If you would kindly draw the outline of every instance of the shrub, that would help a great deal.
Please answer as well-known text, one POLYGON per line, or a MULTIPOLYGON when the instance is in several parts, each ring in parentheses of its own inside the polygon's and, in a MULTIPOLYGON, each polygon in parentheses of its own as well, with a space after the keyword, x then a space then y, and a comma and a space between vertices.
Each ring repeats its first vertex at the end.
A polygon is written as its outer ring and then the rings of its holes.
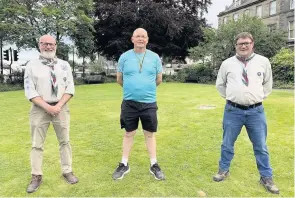
POLYGON ((0 92, 13 91, 17 90, 21 90, 23 89, 23 85, 21 84, 14 84, 0 83, 0 92))
POLYGON ((294 52, 290 49, 286 48, 282 48, 275 56, 271 58, 272 69, 273 73, 273 77, 274 81, 277 81, 281 83, 290 83, 294 82, 294 52))
POLYGON ((186 82, 205 83, 211 83, 215 81, 216 79, 216 72, 214 72, 214 70, 206 64, 197 64, 197 65, 187 68, 185 68, 179 71, 177 75, 177 79, 181 82, 186 82))
POLYGON ((177 79, 177 75, 171 75, 163 74, 162 78, 163 82, 174 82, 179 81, 177 79))

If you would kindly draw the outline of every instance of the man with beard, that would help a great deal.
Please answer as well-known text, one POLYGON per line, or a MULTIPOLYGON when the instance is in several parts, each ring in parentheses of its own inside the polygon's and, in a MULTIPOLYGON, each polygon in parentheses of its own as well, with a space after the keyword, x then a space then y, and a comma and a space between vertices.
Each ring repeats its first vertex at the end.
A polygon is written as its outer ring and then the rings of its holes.
POLYGON ((31 132, 32 148, 30 156, 31 162, 31 169, 32 179, 27 189, 28 193, 36 192, 42 182, 42 171, 43 147, 50 122, 52 122, 59 144, 60 157, 62 173, 63 178, 70 184, 74 184, 78 182, 78 178, 72 173, 72 152, 69 139, 70 118, 69 109, 67 103, 72 97, 75 91, 72 73, 69 63, 56 57, 56 41, 51 35, 43 35, 39 40, 40 55, 38 59, 29 62, 26 67, 24 81, 25 94, 26 98, 32 102, 32 106, 30 112, 30 122, 31 132))
POLYGON ((224 180, 229 174, 230 163, 234 156, 234 144, 241 131, 241 130, 244 125, 252 143, 257 166, 260 176, 260 182, 270 193, 279 194, 279 190, 273 181, 272 176, 273 175, 271 166, 269 160, 269 155, 266 143, 267 131, 267 126, 266 119, 262 102, 272 92, 272 72, 270 63, 268 59, 258 54, 254 53, 254 40, 251 34, 247 32, 242 32, 236 36, 235 41, 236 55, 225 60, 222 64, 219 70, 216 82, 216 86, 221 96, 226 99, 223 121, 223 141, 221 147, 221 157, 219 163, 219 171, 213 178, 214 181, 219 182, 224 180))

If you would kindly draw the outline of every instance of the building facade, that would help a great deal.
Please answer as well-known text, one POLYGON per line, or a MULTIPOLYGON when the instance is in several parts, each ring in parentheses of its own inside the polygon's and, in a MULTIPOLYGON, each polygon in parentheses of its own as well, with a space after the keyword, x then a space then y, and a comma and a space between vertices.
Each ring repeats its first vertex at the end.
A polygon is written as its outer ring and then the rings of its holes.
POLYGON ((287 42, 289 46, 294 46, 294 0, 233 0, 233 3, 222 12, 218 16, 218 24, 219 26, 226 23, 230 20, 237 20, 244 15, 255 16, 261 18, 263 22, 267 25, 270 31, 275 31, 273 30, 279 29, 287 32, 287 36, 288 38, 287 42))

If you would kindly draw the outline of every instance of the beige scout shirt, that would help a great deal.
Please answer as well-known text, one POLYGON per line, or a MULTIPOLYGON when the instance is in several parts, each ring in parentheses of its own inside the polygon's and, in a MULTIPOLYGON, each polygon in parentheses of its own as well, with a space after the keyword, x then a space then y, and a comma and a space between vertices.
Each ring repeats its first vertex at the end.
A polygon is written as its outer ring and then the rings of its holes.
POLYGON ((65 93, 69 94, 74 95, 75 90, 74 88, 74 84, 71 67, 70 67, 69 63, 60 59, 57 59, 57 63, 54 67, 54 69, 58 86, 58 92, 56 97, 52 92, 52 87, 50 79, 51 79, 50 67, 43 64, 41 62, 38 58, 29 62, 26 66, 24 78, 24 83, 25 95, 28 100, 39 96, 45 101, 49 103, 54 102, 58 102, 65 93))
POLYGON ((234 56, 224 61, 223 62, 219 70, 216 82, 216 86, 221 96, 233 102, 246 106, 261 102, 271 93, 273 81, 272 80, 272 75, 271 64, 267 58, 257 54, 250 60, 246 66, 234 56), (242 73, 245 66, 249 82, 248 86, 244 85, 242 81, 242 73))

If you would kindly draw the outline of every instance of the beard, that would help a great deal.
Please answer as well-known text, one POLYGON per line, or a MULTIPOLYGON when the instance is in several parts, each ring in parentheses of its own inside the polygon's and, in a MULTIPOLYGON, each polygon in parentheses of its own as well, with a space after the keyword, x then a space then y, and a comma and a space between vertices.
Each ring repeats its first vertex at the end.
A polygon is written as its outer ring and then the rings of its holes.
POLYGON ((53 59, 55 57, 56 53, 55 51, 42 51, 41 54, 41 56, 47 59, 53 59))

